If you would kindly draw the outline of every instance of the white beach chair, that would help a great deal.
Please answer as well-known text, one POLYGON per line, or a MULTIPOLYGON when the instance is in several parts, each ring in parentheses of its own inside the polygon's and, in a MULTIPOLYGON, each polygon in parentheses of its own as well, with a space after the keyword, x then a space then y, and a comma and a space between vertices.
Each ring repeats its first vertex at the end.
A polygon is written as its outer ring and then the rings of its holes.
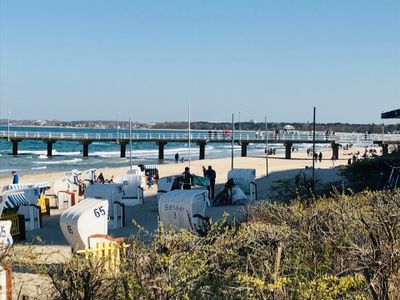
POLYGON ((98 234, 106 235, 108 230, 108 201, 90 198, 87 198, 63 212, 60 218, 60 226, 64 236, 74 251, 83 250, 87 247, 89 247, 89 237, 98 234))

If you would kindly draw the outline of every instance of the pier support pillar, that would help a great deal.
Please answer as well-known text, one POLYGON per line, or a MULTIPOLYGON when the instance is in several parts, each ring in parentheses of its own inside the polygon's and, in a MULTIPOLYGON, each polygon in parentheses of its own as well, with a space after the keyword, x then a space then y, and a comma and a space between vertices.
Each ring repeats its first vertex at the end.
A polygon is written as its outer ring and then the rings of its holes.
POLYGON ((46 140, 44 141, 47 145, 47 155, 48 157, 52 157, 53 144, 57 141, 51 140, 46 140))
POLYGON ((199 148, 200 146, 199 156, 199 160, 204 160, 205 158, 205 149, 207 142, 203 141, 199 141, 201 142, 198 142, 199 148))
POLYGON ((382 145, 382 156, 389 154, 388 153, 388 146, 390 145, 386 144, 382 144, 381 147, 382 145))
POLYGON ((167 143, 168 142, 161 141, 156 142, 158 145, 159 150, 158 157, 159 160, 163 160, 164 158, 164 148, 167 143))
POLYGON ((121 158, 125 158, 126 156, 126 147, 127 143, 119 142, 120 146, 120 156, 121 158))
POLYGON ((291 159, 291 150, 293 143, 289 142, 285 142, 284 144, 285 148, 285 159, 291 159))
POLYGON ((339 144, 337 144, 333 142, 331 145, 332 149, 332 157, 335 157, 335 159, 339 159, 339 144))
POLYGON ((93 142, 89 141, 82 141, 81 143, 83 146, 83 157, 85 158, 89 156, 89 145, 93 142))
POLYGON ((241 156, 243 157, 247 157, 247 149, 248 143, 246 142, 241 142, 241 156))
POLYGON ((18 156, 18 143, 21 141, 19 140, 11 140, 12 144, 12 155, 16 156, 17 154, 18 156))

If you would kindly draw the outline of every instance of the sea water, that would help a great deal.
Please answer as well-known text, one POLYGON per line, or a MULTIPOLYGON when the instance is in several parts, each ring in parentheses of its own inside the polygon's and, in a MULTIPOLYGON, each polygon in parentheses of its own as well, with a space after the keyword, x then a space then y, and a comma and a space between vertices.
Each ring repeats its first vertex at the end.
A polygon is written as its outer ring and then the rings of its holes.
MULTIPOLYGON (((0 142, 0 176, 8 176, 12 170, 16 170, 19 174, 61 171, 69 171, 73 169, 85 170, 91 168, 101 168, 130 166, 130 145, 126 147, 126 158, 120 158, 120 146, 115 142, 93 142, 89 147, 89 158, 82 158, 82 146, 79 142, 59 141, 53 144, 53 157, 47 157, 47 144, 40 140, 23 140, 18 145, 18 156, 11 155, 12 144, 3 138, 0 142)), ((158 164, 158 145, 154 142, 138 142, 132 141, 132 158, 133 164, 158 164)), ((33 127, 11 126, 9 131, 30 132, 42 132, 85 133, 116 134, 116 129, 81 128, 39 127, 33 127)), ((189 148, 187 142, 170 142, 165 146, 163 163, 174 163, 176 153, 185 160, 189 160, 189 148)), ((206 159, 212 158, 231 157, 231 143, 207 143, 205 150, 206 159)), ((248 156, 265 156, 265 143, 248 145, 248 156)), ((187 133, 187 130, 160 130, 134 129, 131 133, 187 133)), ((199 159, 199 146, 192 142, 191 147, 191 160, 199 159)), ((269 148, 275 148, 278 153, 282 153, 284 149, 283 144, 269 144, 269 148)), ((237 144, 234 147, 234 156, 241 156, 241 146, 237 144)), ((300 151, 305 151, 310 145, 302 144, 293 146, 300 151)), ((129 130, 119 129, 120 134, 129 134, 129 130)), ((7 131, 7 126, 0 126, 0 131, 7 131)), ((207 131, 198 131, 192 130, 193 134, 207 131)))

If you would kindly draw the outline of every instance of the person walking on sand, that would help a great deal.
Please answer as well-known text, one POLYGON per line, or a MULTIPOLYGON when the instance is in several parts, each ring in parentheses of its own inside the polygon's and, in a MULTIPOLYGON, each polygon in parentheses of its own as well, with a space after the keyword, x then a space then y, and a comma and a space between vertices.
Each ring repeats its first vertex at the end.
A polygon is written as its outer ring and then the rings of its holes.
POLYGON ((175 156, 175 163, 178 163, 179 161, 179 153, 176 153, 175 156))
POLYGON ((11 173, 13 177, 12 185, 13 184, 18 184, 19 182, 19 178, 16 172, 17 171, 12 171, 11 173))
POLYGON ((212 201, 214 198, 215 192, 215 188, 216 174, 215 170, 213 170, 211 166, 208 166, 208 168, 205 173, 206 177, 209 179, 210 183, 209 187, 208 188, 211 199, 212 201))
POLYGON ((154 178, 150 173, 148 176, 148 189, 149 189, 153 186, 154 182, 154 178))
POLYGON ((321 161, 322 163, 322 155, 323 157, 322 152, 319 152, 318 158, 320 163, 321 161))

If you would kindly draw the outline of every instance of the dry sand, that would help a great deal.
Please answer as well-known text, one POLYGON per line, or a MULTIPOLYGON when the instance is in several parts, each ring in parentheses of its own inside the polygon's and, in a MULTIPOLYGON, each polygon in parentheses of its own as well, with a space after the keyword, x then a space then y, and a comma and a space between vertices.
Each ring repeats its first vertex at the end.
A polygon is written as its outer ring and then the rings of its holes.
MULTIPOLYGON (((290 160, 284 159, 283 155, 273 155, 269 156, 268 164, 269 176, 266 178, 266 157, 235 157, 234 162, 234 168, 256 168, 259 199, 265 199, 270 185, 275 180, 294 177, 301 169, 311 174, 311 169, 305 169, 312 166, 312 160, 304 153, 294 151, 290 160)), ((40 261, 47 263, 58 263, 71 256, 71 250, 60 230, 59 223, 60 210, 55 209, 51 211, 52 216, 43 218, 43 228, 27 233, 27 243, 15 245, 18 250, 25 249, 27 244, 33 243, 37 252, 42 254, 40 261), (40 242, 35 239, 39 238, 40 242)), ((127 237, 139 230, 130 222, 133 220, 150 232, 157 230, 157 218, 158 212, 156 196, 156 185, 149 190, 145 189, 145 204, 141 206, 130 207, 126 208, 126 218, 128 226, 109 231, 110 234, 116 237, 127 237)), ((27 295, 41 299, 45 299, 46 292, 49 282, 48 278, 29 273, 19 272, 14 272, 14 295, 27 295)), ((210 165, 216 170, 217 176, 216 194, 227 180, 227 174, 231 167, 231 158, 226 158, 197 161, 191 161, 191 174, 202 175, 202 167, 210 165)), ((332 151, 323 151, 323 161, 315 163, 316 169, 316 175, 322 182, 327 183, 340 180, 337 169, 333 167, 331 159, 332 151)), ((206 214, 215 220, 221 217, 225 211, 232 217, 240 218, 243 211, 243 206, 225 206, 223 207, 211 207, 207 209, 206 214)), ((20 176, 20 183, 30 183, 47 182, 51 184, 56 180, 62 177, 66 173, 61 172, 57 173, 35 174, 20 176)), ((182 173, 189 162, 174 164, 159 165, 160 177, 182 173)), ((127 173, 128 167, 119 168, 97 169, 97 175, 102 171, 106 179, 127 173)), ((340 150, 340 159, 336 161, 335 165, 346 165, 351 153, 359 149, 353 149, 349 151, 340 150)), ((10 183, 11 176, 7 178, 0 178, 0 187, 10 183)))

